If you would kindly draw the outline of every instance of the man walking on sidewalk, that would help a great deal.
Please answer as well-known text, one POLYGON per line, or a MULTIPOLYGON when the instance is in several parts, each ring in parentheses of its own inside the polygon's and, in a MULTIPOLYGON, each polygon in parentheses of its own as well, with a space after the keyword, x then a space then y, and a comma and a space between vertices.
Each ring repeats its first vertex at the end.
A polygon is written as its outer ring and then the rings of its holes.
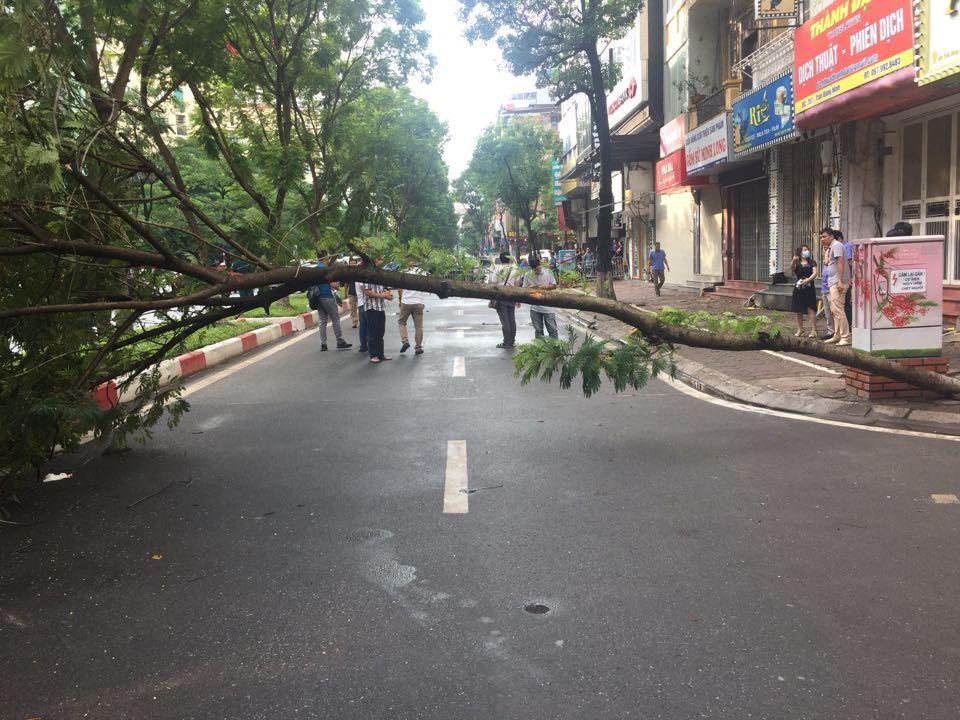
MULTIPOLYGON (((338 289, 338 284, 323 283, 310 287, 307 292, 308 300, 311 307, 317 309, 319 316, 318 323, 321 342, 321 351, 327 351, 327 323, 332 322, 338 349, 344 349, 353 346, 343 339, 339 316, 339 307, 335 298, 334 290, 338 289)), ((319 270, 327 267, 319 258, 316 265, 319 270)))
MULTIPOLYGON (((415 331, 415 355, 423 354, 422 344, 423 340, 423 319, 425 294, 420 291, 399 289, 398 293, 400 305, 399 318, 399 332, 402 344, 399 352, 404 353, 410 348, 407 324, 408 319, 412 317, 415 331)), ((417 266, 414 258, 407 258, 408 267, 407 274, 424 275, 427 274, 417 266)))
MULTIPOLYGON (((552 272, 541 264, 539 253, 531 252, 529 256, 530 270, 523 278, 523 287, 536 287, 543 290, 552 290, 557 288, 557 282, 552 272)), ((546 326, 547 332, 551 338, 558 338, 555 308, 546 306, 530 305, 530 312, 531 320, 533 324, 536 338, 544 337, 544 326, 546 326)))
POLYGON ((666 257, 666 253, 662 250, 660 242, 654 242, 654 250, 650 252, 649 257, 648 269, 655 287, 655 292, 658 297, 661 293, 661 289, 665 281, 665 270, 669 271, 669 264, 666 257))
POLYGON ((835 343, 839 346, 850 346, 850 330, 844 308, 845 293, 849 284, 849 268, 844 247, 831 228, 822 228, 820 235, 820 239, 826 251, 825 264, 829 272, 828 284, 831 307, 835 330, 835 334, 824 343, 835 343))

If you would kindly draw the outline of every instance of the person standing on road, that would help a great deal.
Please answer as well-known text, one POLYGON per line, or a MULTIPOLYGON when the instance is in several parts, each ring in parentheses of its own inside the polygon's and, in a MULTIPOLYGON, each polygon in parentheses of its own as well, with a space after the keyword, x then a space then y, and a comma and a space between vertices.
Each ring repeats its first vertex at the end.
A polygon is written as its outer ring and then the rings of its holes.
MULTIPOLYGON (((507 349, 514 348, 517 328, 515 315, 517 303, 512 301, 500 300, 492 300, 490 305, 496 309, 501 325, 503 340, 497 347, 507 349)), ((502 253, 499 257, 500 270, 493 273, 487 281, 491 284, 496 284, 509 287, 516 287, 519 274, 511 256, 507 253, 502 253)))
MULTIPOLYGON (((523 277, 523 287, 535 287, 542 290, 553 290, 557 288, 557 282, 552 272, 541 264, 539 255, 531 252, 530 257, 531 270, 523 277)), ((530 310, 531 320, 533 324, 536 338, 544 337, 544 326, 546 326, 547 332, 551 338, 558 338, 556 318, 556 310, 552 307, 535 305, 531 305, 530 310)))
POLYGON ((370 362, 375 364, 393 359, 384 355, 384 339, 386 319, 386 302, 393 300, 393 294, 381 285, 373 283, 363 283, 362 288, 365 298, 366 330, 366 342, 370 358, 370 362))
MULTIPOLYGON (((321 351, 327 351, 327 323, 332 322, 335 336, 337 340, 337 349, 345 349, 353 346, 343 339, 339 316, 339 307, 334 292, 339 287, 337 283, 320 283, 309 288, 307 292, 309 305, 318 311, 319 316, 318 323, 321 342, 321 351)), ((319 270, 328 267, 319 258, 316 265, 319 270)))
POLYGON ((818 338, 816 327, 816 317, 817 303, 814 283, 817 277, 817 266, 809 246, 803 245, 795 253, 792 263, 792 269, 796 282, 792 296, 791 309, 796 315, 797 328, 796 337, 804 335, 804 315, 809 314, 811 323, 810 338, 818 338))
POLYGON ((831 228, 822 228, 820 235, 820 240, 826 251, 825 266, 829 268, 830 275, 828 282, 831 311, 834 322, 835 334, 823 342, 830 343, 835 343, 839 346, 850 346, 850 330, 844 310, 844 298, 849 282, 848 264, 844 247, 831 228))
POLYGON ((368 353, 366 327, 365 296, 363 290, 363 283, 358 282, 353 283, 357 303, 358 321, 359 353, 368 353))
MULTIPOLYGON (((399 317, 398 321, 401 344, 400 352, 405 353, 410 347, 407 324, 408 319, 412 317, 415 331, 415 355, 423 354, 423 321, 425 293, 420 291, 399 289, 398 294, 400 305, 399 317)), ((426 275, 424 271, 417 266, 414 258, 407 258, 407 274, 426 275)))
POLYGON ((662 250, 660 242, 654 242, 654 249, 649 253, 648 269, 655 287, 655 292, 658 297, 661 293, 661 289, 665 281, 665 272, 670 270, 665 251, 662 250))
MULTIPOLYGON (((351 322, 353 328, 358 328, 359 322, 359 311, 360 301, 358 298, 355 282, 348 282, 346 296, 349 308, 351 322)), ((357 261, 351 261, 350 265, 358 265, 357 261)))

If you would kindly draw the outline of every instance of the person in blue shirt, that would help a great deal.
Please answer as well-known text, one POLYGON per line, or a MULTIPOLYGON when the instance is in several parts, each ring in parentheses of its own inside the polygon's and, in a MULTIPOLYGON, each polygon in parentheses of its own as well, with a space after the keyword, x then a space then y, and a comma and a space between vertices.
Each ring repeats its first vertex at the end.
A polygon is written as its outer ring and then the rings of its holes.
POLYGON ((665 281, 665 272, 670 270, 666 255, 659 242, 654 242, 654 250, 649 253, 648 266, 648 270, 654 283, 656 295, 660 296, 662 287, 665 281))
MULTIPOLYGON (((835 332, 833 318, 829 298, 829 288, 830 266, 824 262, 821 265, 821 304, 823 309, 827 327, 827 334, 821 337, 821 339, 827 339, 833 336, 835 332)), ((826 253, 823 258, 826 259, 826 253)))
MULTIPOLYGON (((319 315, 318 323, 321 342, 321 351, 327 351, 327 327, 328 321, 332 323, 337 342, 337 349, 345 349, 353 346, 343 339, 339 316, 339 307, 333 291, 339 288, 337 284, 322 283, 309 288, 307 292, 308 298, 311 302, 311 307, 315 307, 319 315)), ((319 258, 315 266, 319 269, 323 269, 327 267, 319 258)))
POLYGON ((852 325, 852 289, 854 273, 853 272, 853 246, 851 242, 845 240, 843 233, 839 230, 834 232, 836 237, 843 245, 845 258, 847 265, 847 272, 848 284, 844 300, 844 309, 848 324, 852 325))

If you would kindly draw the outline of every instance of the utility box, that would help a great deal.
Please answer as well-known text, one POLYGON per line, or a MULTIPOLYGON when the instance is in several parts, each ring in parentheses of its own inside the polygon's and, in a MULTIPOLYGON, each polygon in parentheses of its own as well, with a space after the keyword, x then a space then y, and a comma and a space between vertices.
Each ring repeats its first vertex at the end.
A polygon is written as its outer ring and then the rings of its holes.
POLYGON ((854 265, 852 345, 854 349, 889 358, 936 358, 942 355, 944 236, 902 236, 854 240, 854 265))

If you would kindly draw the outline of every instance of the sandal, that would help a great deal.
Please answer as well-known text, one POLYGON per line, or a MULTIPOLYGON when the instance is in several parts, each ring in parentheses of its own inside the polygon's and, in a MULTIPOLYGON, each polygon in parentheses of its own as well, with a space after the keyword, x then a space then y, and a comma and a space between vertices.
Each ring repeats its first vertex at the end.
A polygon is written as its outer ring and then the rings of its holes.
POLYGON ((801 328, 802 329, 798 329, 795 333, 795 337, 801 337, 804 333, 805 331, 801 328))

